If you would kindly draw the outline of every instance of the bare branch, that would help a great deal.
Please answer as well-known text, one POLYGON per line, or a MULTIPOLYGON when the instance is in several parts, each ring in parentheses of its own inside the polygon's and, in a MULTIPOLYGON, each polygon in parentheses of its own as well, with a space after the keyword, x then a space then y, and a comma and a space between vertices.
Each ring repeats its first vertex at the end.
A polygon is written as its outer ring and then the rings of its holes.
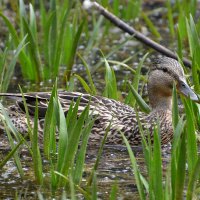
MULTIPOLYGON (((84 0, 82 1, 84 9, 89 9, 92 7, 99 11, 100 13, 112 23, 118 27, 125 32, 129 33, 131 35, 141 42, 159 52, 164 55, 175 59, 178 60, 178 58, 176 54, 172 51, 165 47, 157 43, 151 39, 147 37, 133 28, 131 27, 126 23, 107 10, 102 6, 96 2, 92 2, 89 0, 84 0)), ((184 65, 191 68, 191 63, 188 59, 184 58, 183 57, 183 61, 184 65)))

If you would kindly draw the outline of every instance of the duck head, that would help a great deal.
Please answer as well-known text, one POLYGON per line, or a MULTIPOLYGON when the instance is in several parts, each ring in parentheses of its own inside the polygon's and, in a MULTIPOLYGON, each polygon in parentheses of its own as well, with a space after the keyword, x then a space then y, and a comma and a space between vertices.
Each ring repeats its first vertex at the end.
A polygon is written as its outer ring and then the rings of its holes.
POLYGON ((171 109, 173 84, 175 84, 178 92, 189 98, 194 101, 199 101, 198 97, 190 87, 187 83, 184 73, 184 72, 180 63, 174 59, 167 57, 163 57, 155 60, 150 68, 148 83, 149 100, 151 105, 153 109, 157 108, 164 109, 171 109))

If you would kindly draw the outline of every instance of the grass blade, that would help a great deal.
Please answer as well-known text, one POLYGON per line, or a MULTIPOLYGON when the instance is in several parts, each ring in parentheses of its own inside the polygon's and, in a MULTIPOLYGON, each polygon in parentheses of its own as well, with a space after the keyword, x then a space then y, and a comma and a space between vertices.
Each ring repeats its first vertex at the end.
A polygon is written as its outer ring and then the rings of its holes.
POLYGON ((128 142, 128 141, 122 132, 121 134, 123 138, 124 142, 126 145, 129 155, 132 166, 133 172, 134 172, 134 176, 136 181, 136 183, 140 197, 140 199, 144 200, 146 199, 143 185, 142 186, 142 181, 141 181, 139 169, 138 170, 136 159, 133 153, 129 143, 128 142))
POLYGON ((142 98, 137 92, 132 85, 128 82, 128 85, 130 89, 138 104, 142 111, 146 112, 147 113, 148 113, 152 110, 150 108, 142 98))
POLYGON ((105 57, 104 60, 106 69, 106 73, 105 78, 106 84, 104 92, 104 95, 109 98, 116 99, 117 99, 117 86, 116 79, 114 71, 109 65, 109 64, 106 59, 105 57))
POLYGON ((150 176, 151 177, 153 178, 153 189, 155 197, 155 199, 163 199, 163 194, 162 177, 162 167, 161 150, 161 146, 159 130, 161 129, 157 128, 158 126, 154 128, 154 138, 153 153, 152 168, 150 176))
POLYGON ((176 178, 176 182, 175 189, 176 187, 175 194, 175 199, 183 199, 184 189, 185 174, 186 162, 186 136, 185 131, 182 135, 181 141, 179 154, 177 164, 176 178))
POLYGON ((200 170, 200 158, 199 155, 193 171, 191 174, 190 179, 189 177, 189 182, 187 192, 187 200, 192 200, 194 195, 196 184, 197 186, 197 181, 199 180, 200 170))
POLYGON ((43 175, 42 171, 43 173, 42 164, 42 160, 39 147, 38 140, 38 101, 36 98, 36 104, 35 111, 34 122, 33 135, 32 146, 33 158, 32 156, 33 160, 34 170, 35 174, 36 182, 41 185, 43 184, 43 175))

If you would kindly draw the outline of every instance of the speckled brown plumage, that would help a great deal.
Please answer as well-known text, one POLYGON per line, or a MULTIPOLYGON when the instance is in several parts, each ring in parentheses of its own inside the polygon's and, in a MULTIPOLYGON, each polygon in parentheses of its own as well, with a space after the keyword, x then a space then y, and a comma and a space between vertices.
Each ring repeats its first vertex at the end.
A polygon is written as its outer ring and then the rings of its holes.
MULTIPOLYGON (((150 68, 148 87, 149 99, 152 110, 150 114, 139 112, 139 119, 146 134, 150 133, 151 138, 153 138, 153 130, 155 125, 159 120, 160 124, 160 131, 162 144, 166 144, 171 140, 173 135, 171 103, 172 99, 172 93, 173 83, 175 83, 177 90, 185 96, 190 96, 191 99, 198 101, 198 97, 190 88, 187 84, 181 65, 176 61, 170 58, 164 57, 155 61, 150 68)), ((117 144, 122 143, 122 138, 119 130, 124 133, 127 138, 132 145, 137 145, 141 143, 141 138, 135 111, 129 106, 117 101, 102 97, 90 96, 92 95, 73 92, 59 91, 58 94, 59 99, 66 114, 69 108, 70 103, 72 100, 76 101, 81 95, 81 100, 79 106, 79 115, 88 103, 90 103, 90 110, 92 114, 96 119, 89 139, 89 143, 99 143, 100 139, 104 136, 106 129, 112 120, 109 134, 107 139, 107 143, 112 144, 117 144)), ((25 94, 25 96, 32 122, 33 124, 33 118, 35 102, 37 97, 39 104, 39 129, 40 135, 42 135, 44 118, 50 96, 50 93, 43 93, 33 93, 25 94)), ((7 108, 10 117, 15 127, 22 133, 27 132, 26 116, 24 112, 23 104, 21 99, 18 99, 16 105, 13 105, 7 108)), ((2 96, 10 96, 16 98, 20 98, 22 94, 0 94, 2 96)))

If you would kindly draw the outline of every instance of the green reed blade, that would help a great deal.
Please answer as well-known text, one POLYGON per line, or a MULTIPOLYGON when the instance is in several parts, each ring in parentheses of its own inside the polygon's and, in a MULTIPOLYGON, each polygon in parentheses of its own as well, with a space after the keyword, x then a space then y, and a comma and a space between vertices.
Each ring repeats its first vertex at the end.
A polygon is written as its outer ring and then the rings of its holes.
POLYGON ((41 81, 43 76, 42 73, 42 66, 41 61, 40 54, 38 46, 36 39, 35 37, 34 39, 33 33, 32 33, 30 28, 26 20, 24 19, 23 18, 23 23, 24 29, 27 34, 27 39, 29 43, 28 48, 30 58, 32 62, 32 68, 30 70, 32 69, 32 75, 35 81, 39 82, 41 81))
POLYGON ((52 75, 53 77, 58 76, 59 72, 59 70, 61 59, 62 54, 64 37, 66 26, 67 21, 69 13, 69 10, 65 10, 67 11, 65 12, 62 20, 60 33, 58 36, 57 41, 56 51, 54 53, 55 61, 53 63, 52 70, 53 74, 52 75))
POLYGON ((130 0, 129 2, 128 0, 126 7, 128 9, 124 9, 124 10, 123 14, 124 18, 128 20, 138 18, 141 13, 141 7, 142 1, 140 0, 130 0))
POLYGON ((175 84, 173 84, 173 89, 172 104, 172 120, 174 129, 175 129, 178 123, 179 119, 179 113, 178 102, 176 88, 175 84))
POLYGON ((76 200, 77 199, 75 193, 75 188, 74 184, 73 179, 70 174, 69 178, 70 192, 70 199, 72 200, 76 200))
MULTIPOLYGON (((86 199, 90 200, 91 198, 90 194, 78 185, 74 185, 74 186, 78 192, 79 191, 82 195, 83 193, 83 195, 85 198, 86 199)), ((70 182, 69 178, 60 173, 56 171, 55 170, 55 174, 61 176, 64 180, 65 178, 68 183, 70 182)))
POLYGON ((48 104, 47 110, 45 116, 44 125, 43 136, 44 152, 45 156, 49 159, 50 157, 51 147, 52 141, 51 143, 51 138, 53 138, 55 134, 56 128, 55 129, 56 123, 55 116, 51 114, 54 113, 54 98, 57 98, 57 81, 55 81, 54 87, 53 87, 50 98, 48 104))
MULTIPOLYGON (((200 47, 199 40, 200 42, 198 35, 194 21, 191 15, 190 14, 190 19, 188 20, 186 20, 187 33, 189 42, 190 52, 190 53, 193 58, 193 55, 196 50, 196 48, 199 48, 200 47)), ((199 59, 200 61, 200 58, 199 59)))
POLYGON ((35 113, 34 120, 33 134, 33 138, 31 142, 32 143, 33 161, 34 171, 37 184, 42 185, 43 183, 43 169, 42 160, 39 147, 38 132, 38 100, 36 99, 35 113))
POLYGON ((189 173, 190 175, 193 170, 197 160, 197 141, 195 131, 195 118, 191 100, 189 100, 183 99, 186 116, 187 120, 186 125, 186 129, 187 135, 186 133, 187 141, 187 155, 188 165, 189 173))
POLYGON ((86 150, 90 133, 91 133, 91 130, 94 124, 95 119, 92 119, 92 117, 90 117, 86 120, 82 135, 81 142, 80 150, 78 151, 76 160, 76 164, 75 168, 73 172, 73 179, 75 184, 80 184, 82 179, 82 177, 85 161, 86 150))
MULTIPOLYGON (((95 44, 95 43, 99 42, 96 40, 99 38, 99 34, 101 26, 103 22, 104 18, 103 16, 99 16, 98 21, 94 21, 94 19, 93 20, 94 27, 92 33, 90 33, 89 41, 87 43, 87 47, 86 45, 85 51, 86 55, 90 52, 95 44)), ((94 18, 94 16, 92 17, 94 18)))
POLYGON ((67 120, 66 118, 68 126, 68 128, 67 126, 68 130, 68 133, 70 138, 72 133, 73 134, 74 129, 77 123, 77 116, 79 116, 78 112, 79 110, 79 106, 81 98, 80 96, 76 101, 75 106, 72 100, 72 102, 70 106, 71 108, 71 113, 69 109, 68 113, 69 112, 67 115, 67 120), (73 110, 72 108, 73 106, 73 110))
POLYGON ((152 167, 150 177, 154 178, 153 179, 153 189, 155 197, 155 199, 163 199, 163 194, 162 177, 162 166, 161 151, 161 147, 160 134, 159 121, 157 127, 154 128, 154 137, 153 152, 152 167))
MULTIPOLYGON (((63 162, 62 171, 61 171, 63 175, 67 176, 68 174, 71 170, 71 168, 74 163, 75 156, 78 149, 78 145, 80 140, 80 138, 82 134, 82 129, 85 121, 88 115, 89 111, 89 107, 87 106, 80 115, 76 123, 74 128, 70 130, 72 131, 69 135, 69 142, 67 147, 65 151, 65 156, 64 158, 65 162, 63 162)), ((69 130, 68 131, 69 133, 69 130)))
POLYGON ((181 41, 184 41, 185 37, 186 39, 187 33, 186 22, 184 10, 180 9, 178 19, 178 26, 180 30, 180 33, 181 41))
POLYGON ((50 34, 52 27, 53 21, 56 16, 55 17, 56 13, 55 12, 51 12, 50 14, 46 16, 46 20, 44 26, 43 24, 44 34, 43 44, 44 52, 44 66, 45 64, 44 71, 44 77, 46 77, 46 78, 51 76, 51 72, 53 71, 54 65, 53 67, 54 63, 52 59, 55 57, 51 57, 50 51, 52 51, 51 49, 50 42, 51 44, 50 34))
POLYGON ((121 62, 122 61, 118 62, 120 61, 111 60, 107 60, 107 62, 113 64, 124 67, 124 68, 128 70, 134 75, 136 74, 136 70, 132 68, 126 64, 124 63, 132 59, 132 57, 129 57, 129 58, 121 62))
POLYGON ((31 5, 33 4, 29 4, 30 15, 29 19, 30 17, 30 23, 29 24, 30 30, 32 34, 34 39, 37 41, 38 40, 37 35, 37 31, 36 18, 33 6, 31 5))
POLYGON ((169 27, 170 32, 172 37, 176 36, 175 35, 174 26, 173 14, 171 2, 172 1, 168 0, 166 1, 167 11, 167 15, 169 27))
POLYGON ((190 178, 189 176, 189 181, 188 185, 186 198, 187 200, 191 200, 195 198, 192 198, 196 196, 197 195, 194 195, 196 187, 197 186, 200 174, 200 157, 199 155, 193 171, 192 172, 190 178))
POLYGON ((175 193, 175 199, 183 199, 184 189, 185 176, 186 160, 186 134, 187 133, 183 132, 180 144, 180 148, 179 153, 177 160, 177 167, 176 176, 175 193))
POLYGON ((137 164, 136 159, 131 148, 130 144, 129 144, 127 139, 126 138, 122 132, 121 134, 123 138, 124 142, 126 145, 129 155, 132 167, 132 168, 136 182, 136 183, 140 197, 140 199, 144 200, 146 199, 143 185, 142 184, 141 177, 140 179, 140 174, 137 164))
POLYGON ((70 54, 69 58, 66 64, 67 65, 64 75, 64 83, 66 83, 66 81, 69 81, 71 76, 72 69, 74 62, 75 57, 77 48, 78 47, 78 43, 83 29, 85 20, 84 19, 80 25, 79 25, 77 30, 74 36, 72 41, 72 45, 70 50, 70 52, 68 48, 68 53, 70 54))
MULTIPOLYGON (((56 8, 57 4, 57 1, 50 1, 50 9, 51 13, 53 13, 51 21, 51 25, 49 31, 49 39, 48 43, 49 51, 49 57, 50 63, 55 64, 54 61, 54 60, 56 53, 56 46, 58 34, 58 13, 56 8)), ((52 66, 51 70, 52 70, 54 69, 52 68, 56 66, 53 66, 52 66)), ((57 68, 57 65, 56 67, 57 68)))
POLYGON ((164 200, 172 199, 171 194, 172 194, 171 183, 171 177, 170 166, 168 166, 167 169, 165 176, 165 181, 166 179, 165 183, 164 194, 164 200))
POLYGON ((63 162, 65 162, 64 158, 65 158, 66 149, 67 149, 69 144, 68 141, 69 140, 68 135, 67 127, 66 122, 65 115, 61 105, 59 101, 55 102, 57 103, 58 117, 59 120, 58 121, 59 126, 58 127, 59 131, 59 135, 58 150, 57 167, 57 171, 60 172, 61 172, 63 166, 63 162))
MULTIPOLYGON (((20 160, 20 157, 19 157, 17 149, 15 150, 17 151, 13 151, 13 156, 15 163, 17 167, 17 170, 19 174, 22 179, 24 178, 24 171, 22 167, 22 164, 20 160)), ((12 137, 8 128, 5 123, 4 126, 9 140, 9 144, 10 144, 12 150, 14 150, 17 145, 15 145, 15 141, 12 137)), ((20 145, 20 142, 19 143, 20 145)))
POLYGON ((19 0, 19 19, 20 23, 19 21, 20 31, 20 36, 22 36, 22 38, 25 34, 23 23, 23 18, 26 18, 27 17, 26 12, 26 8, 23 0, 19 0))
POLYGON ((119 0, 114 0, 113 3, 113 13, 114 15, 119 16, 120 10, 119 6, 120 6, 119 0))
MULTIPOLYGON (((21 139, 18 144, 14 146, 14 148, 3 158, 4 159, 0 161, 0 169, 2 169, 11 158, 14 157, 15 159, 14 155, 22 144, 23 144, 24 140, 25 139, 21 139)), ((19 167, 16 168, 20 169, 18 171, 21 177, 23 178, 24 176, 23 169, 19 167)), ((6 130, 6 132, 7 134, 9 130, 6 130)), ((18 162, 17 160, 17 162, 15 161, 17 164, 18 162)), ((19 166, 21 165, 16 165, 19 166)))
POLYGON ((143 111, 147 113, 148 113, 152 110, 150 108, 142 98, 137 92, 132 85, 128 82, 129 89, 130 89, 132 93, 135 98, 137 103, 141 109, 143 111))
POLYGON ((77 78, 80 82, 87 93, 92 94, 92 91, 89 86, 83 78, 77 74, 72 75, 77 78))
POLYGON ((104 60, 106 69, 105 80, 106 84, 105 82, 106 85, 105 86, 104 95, 109 98, 116 99, 117 99, 117 86, 116 79, 114 71, 110 66, 105 57, 104 60))
MULTIPOLYGON (((134 78, 132 84, 133 88, 134 86, 135 91, 138 91, 140 79, 141 79, 141 69, 145 60, 147 57, 149 53, 146 53, 142 58, 138 65, 137 69, 135 71, 134 78)), ((125 102, 133 107, 134 107, 137 100, 136 99, 133 93, 131 92, 133 91, 129 91, 128 96, 127 94, 126 100, 125 102)))
POLYGON ((9 84, 14 72, 15 67, 18 57, 20 53, 27 44, 24 44, 27 37, 26 35, 21 42, 19 44, 16 50, 15 51, 10 63, 6 66, 3 68, 7 68, 4 71, 4 73, 2 73, 2 78, 1 76, 2 83, 0 87, 0 91, 2 92, 6 92, 8 88, 9 84))
POLYGON ((109 133, 112 121, 112 118, 105 131, 105 133, 103 139, 101 140, 99 149, 97 155, 96 160, 94 164, 94 166, 90 175, 87 180, 87 185, 88 187, 92 185, 92 183, 93 177, 98 168, 100 161, 103 151, 104 146, 106 142, 107 137, 109 133))
POLYGON ((112 186, 111 191, 109 196, 109 200, 116 200, 118 195, 118 188, 119 190, 117 183, 117 181, 115 181, 115 182, 112 186))
POLYGON ((32 141, 33 134, 32 131, 32 127, 30 117, 28 106, 26 100, 26 99, 23 92, 21 87, 19 85, 20 92, 22 96, 22 99, 24 106, 26 117, 26 121, 27 119, 26 124, 27 122, 28 135, 30 139, 31 143, 32 141))
POLYGON ((94 95, 98 92, 96 92, 96 88, 94 84, 94 81, 93 81, 89 67, 87 63, 82 56, 78 53, 77 54, 79 58, 80 58, 83 63, 84 66, 86 70, 86 72, 90 86, 91 92, 90 94, 94 95))
POLYGON ((149 175, 150 171, 151 158, 152 156, 151 153, 152 153, 151 150, 152 147, 151 146, 150 134, 149 130, 143 130, 143 127, 139 117, 139 113, 138 113, 137 109, 135 109, 137 122, 138 124, 139 131, 141 138, 142 143, 142 147, 144 155, 145 162, 147 167, 147 171, 149 175))
POLYGON ((157 29, 153 23, 145 13, 146 12, 142 12, 142 16, 144 20, 152 34, 157 38, 155 39, 159 38, 157 39, 161 38, 161 36, 157 29))
POLYGON ((97 193, 98 195, 97 188, 97 178, 96 173, 94 173, 92 181, 92 187, 91 188, 92 192, 91 190, 92 196, 92 200, 97 200, 98 198, 97 193))
POLYGON ((199 38, 197 30, 193 19, 191 15, 190 14, 190 19, 186 21, 187 29, 188 40, 189 40, 190 53, 192 57, 192 72, 194 85, 195 91, 199 93, 200 91, 199 79, 198 72, 200 68, 200 64, 199 66, 200 60, 200 55, 199 51, 200 47, 199 41, 200 43, 200 38, 199 38))
POLYGON ((17 169, 19 173, 22 178, 24 177, 24 173, 22 168, 22 164, 21 164, 19 156, 17 151, 19 147, 24 141, 24 137, 20 138, 20 136, 18 136, 18 133, 13 125, 13 124, 8 116, 8 115, 2 104, 0 104, 0 108, 2 115, 1 114, 2 121, 6 131, 9 141, 12 150, 9 154, 1 163, 1 167, 3 167, 6 163, 10 157, 11 156, 15 157, 14 158, 15 164, 16 162, 17 169), (14 140, 10 133, 10 129, 16 138, 14 140), (17 139, 18 144, 16 146, 15 142, 17 139))
POLYGON ((177 30, 177 34, 178 42, 178 46, 177 53, 180 59, 182 60, 183 56, 183 51, 182 53, 183 49, 183 46, 181 36, 181 31, 178 25, 177 30))
MULTIPOLYGON (((32 68, 30 58, 26 55, 24 51, 22 50, 20 54, 19 55, 19 59, 22 66, 22 75, 23 73, 24 77, 31 78, 32 76, 29 71, 29 70, 26 69, 30 69, 32 68)), ((14 27, 6 16, 4 16, 0 11, 0 18, 1 16, 3 20, 9 30, 9 31, 12 36, 15 47, 16 49, 17 47, 20 43, 20 39, 14 27)), ((24 36, 25 38, 25 35, 24 36)))

